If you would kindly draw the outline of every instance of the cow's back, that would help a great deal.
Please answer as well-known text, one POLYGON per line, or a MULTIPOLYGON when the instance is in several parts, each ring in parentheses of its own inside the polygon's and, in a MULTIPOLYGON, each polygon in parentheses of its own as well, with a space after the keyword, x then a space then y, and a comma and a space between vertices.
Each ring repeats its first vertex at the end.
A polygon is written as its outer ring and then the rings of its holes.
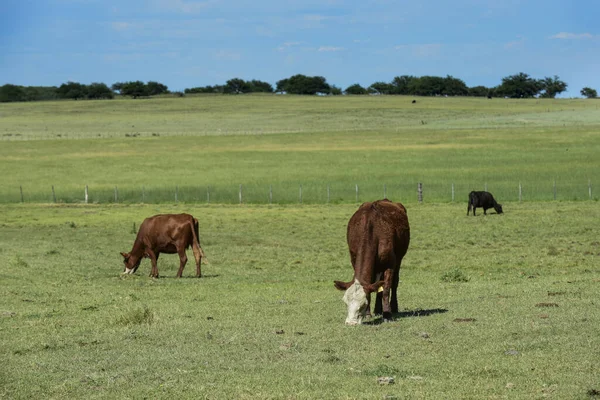
POLYGON ((167 250, 173 250, 173 246, 174 241, 181 241, 185 242, 185 247, 191 245, 194 236, 192 230, 195 229, 195 218, 189 214, 181 213, 183 214, 159 214, 145 219, 141 224, 136 241, 140 241, 154 249, 167 250))
POLYGON ((375 202, 369 202, 363 203, 351 218, 348 225, 347 234, 347 239, 351 255, 355 255, 361 251, 369 250, 365 248, 376 246, 376 248, 370 248, 377 251, 381 257, 383 251, 394 251, 396 258, 400 259, 406 254, 410 239, 410 231, 406 209, 401 203, 394 203, 388 200, 380 200, 375 202))

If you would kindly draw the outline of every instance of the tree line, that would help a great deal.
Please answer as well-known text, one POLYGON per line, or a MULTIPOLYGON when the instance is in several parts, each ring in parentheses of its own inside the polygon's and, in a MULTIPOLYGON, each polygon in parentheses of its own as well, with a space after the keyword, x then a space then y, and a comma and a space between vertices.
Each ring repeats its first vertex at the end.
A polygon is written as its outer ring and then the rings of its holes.
MULTIPOLYGON (((391 82, 376 82, 366 87, 354 83, 345 89, 329 84, 323 76, 308 76, 299 74, 277 81, 274 88, 270 83, 258 80, 245 81, 239 78, 230 79, 223 85, 219 85, 187 88, 182 92, 174 92, 179 96, 197 93, 237 94, 252 93, 272 93, 310 95, 396 95, 431 96, 459 96, 525 98, 554 98, 567 89, 568 85, 557 76, 535 79, 524 72, 502 78, 498 86, 492 87, 478 86, 468 87, 463 80, 449 75, 445 77, 404 75, 395 77, 391 82)), ((76 82, 68 82, 56 87, 20 86, 9 84, 0 87, 0 102, 27 101, 63 99, 112 99, 117 95, 135 98, 153 96, 171 93, 166 85, 153 81, 129 81, 113 83, 110 87, 103 83, 92 83, 87 85, 76 82)), ((579 93, 588 98, 597 98, 597 90, 585 86, 579 93)))

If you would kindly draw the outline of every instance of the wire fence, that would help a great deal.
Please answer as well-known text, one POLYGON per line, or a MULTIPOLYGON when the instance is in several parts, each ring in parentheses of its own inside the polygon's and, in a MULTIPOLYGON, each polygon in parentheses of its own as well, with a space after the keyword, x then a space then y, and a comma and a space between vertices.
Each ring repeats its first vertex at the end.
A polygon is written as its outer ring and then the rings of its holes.
POLYGON ((492 192, 498 202, 533 201, 598 200, 598 196, 593 192, 592 180, 585 182, 559 182, 531 183, 525 182, 489 184, 441 183, 368 183, 345 184, 338 183, 324 184, 305 184, 287 183, 275 185, 248 184, 211 186, 133 187, 89 187, 85 185, 78 189, 50 185, 46 188, 37 187, 33 188, 22 185, 11 190, 4 189, 0 195, 0 203, 82 203, 86 204, 141 203, 250 204, 324 204, 357 203, 383 198, 405 203, 422 202, 466 202, 469 192, 473 190, 484 190, 492 192))

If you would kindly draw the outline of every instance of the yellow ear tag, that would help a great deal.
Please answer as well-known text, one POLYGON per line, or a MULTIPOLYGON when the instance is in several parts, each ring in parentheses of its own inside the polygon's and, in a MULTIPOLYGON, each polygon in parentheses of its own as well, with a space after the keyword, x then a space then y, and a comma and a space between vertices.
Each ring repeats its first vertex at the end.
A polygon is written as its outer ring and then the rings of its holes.
POLYGON ((380 286, 378 290, 378 292, 383 292, 384 288, 383 290, 383 286, 380 286))

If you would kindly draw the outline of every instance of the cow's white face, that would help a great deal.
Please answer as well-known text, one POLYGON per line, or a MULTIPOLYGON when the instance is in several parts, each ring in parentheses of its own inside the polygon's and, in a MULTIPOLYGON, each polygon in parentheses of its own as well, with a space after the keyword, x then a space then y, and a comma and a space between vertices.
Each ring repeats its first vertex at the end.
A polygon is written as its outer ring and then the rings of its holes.
POLYGON ((356 279, 355 282, 344 292, 343 301, 347 304, 348 314, 345 323, 347 325, 360 325, 366 314, 367 308, 367 295, 363 287, 356 279))

